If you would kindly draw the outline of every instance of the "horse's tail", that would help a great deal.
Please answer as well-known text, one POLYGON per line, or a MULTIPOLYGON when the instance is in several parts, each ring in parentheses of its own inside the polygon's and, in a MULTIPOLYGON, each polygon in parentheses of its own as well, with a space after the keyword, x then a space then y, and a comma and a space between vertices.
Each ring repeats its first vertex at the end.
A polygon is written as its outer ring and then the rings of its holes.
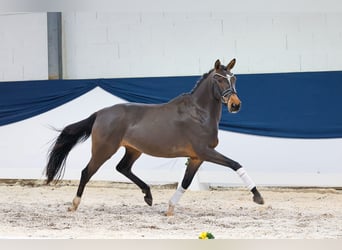
POLYGON ((92 129, 94 123, 96 118, 96 112, 86 119, 80 121, 72 124, 65 127, 55 141, 50 150, 48 156, 48 161, 45 172, 47 179, 47 184, 54 180, 54 179, 59 180, 62 178, 64 171, 66 158, 71 150, 78 142, 82 142, 86 140, 90 136, 92 129))

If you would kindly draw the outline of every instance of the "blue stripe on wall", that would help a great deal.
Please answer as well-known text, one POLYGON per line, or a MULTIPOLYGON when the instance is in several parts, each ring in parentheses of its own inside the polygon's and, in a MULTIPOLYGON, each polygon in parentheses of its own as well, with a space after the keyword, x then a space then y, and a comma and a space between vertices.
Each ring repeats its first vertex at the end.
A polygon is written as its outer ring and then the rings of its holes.
POLYGON ((342 72, 337 72, 288 73, 276 74, 262 74, 240 75, 238 79, 239 83, 239 95, 243 102, 243 108, 237 116, 227 115, 223 116, 222 122, 229 125, 228 130, 245 133, 268 136, 292 138, 340 138, 342 135, 342 117, 341 113, 342 103, 342 72))
MULTIPOLYGON (((342 108, 342 70, 333 72, 285 73, 265 74, 243 74, 237 75, 237 88, 239 96, 242 101, 242 110, 237 114, 230 114, 224 107, 219 129, 257 135, 290 138, 342 138, 342 117, 340 109, 342 108)), ((7 82, 0 83, 0 126, 23 120, 50 110, 80 96, 98 86, 111 93, 130 102, 153 103, 161 103, 166 102, 178 95, 190 91, 201 76, 186 76, 184 77, 156 77, 134 78, 100 79, 74 80, 51 80, 41 81, 7 82)))

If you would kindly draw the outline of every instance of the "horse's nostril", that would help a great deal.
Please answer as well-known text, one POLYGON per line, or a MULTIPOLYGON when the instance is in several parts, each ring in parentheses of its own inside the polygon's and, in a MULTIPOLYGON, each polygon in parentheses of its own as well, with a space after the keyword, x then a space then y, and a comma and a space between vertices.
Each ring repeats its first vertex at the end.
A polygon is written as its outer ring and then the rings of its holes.
POLYGON ((237 104, 233 103, 232 105, 232 109, 237 110, 240 108, 240 104, 237 104))

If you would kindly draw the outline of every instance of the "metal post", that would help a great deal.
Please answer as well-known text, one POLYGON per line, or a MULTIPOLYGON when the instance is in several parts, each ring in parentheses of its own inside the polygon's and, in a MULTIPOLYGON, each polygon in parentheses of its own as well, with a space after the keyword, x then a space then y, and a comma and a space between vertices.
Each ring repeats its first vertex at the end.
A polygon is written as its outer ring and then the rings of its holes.
POLYGON ((47 12, 47 19, 48 41, 48 73, 49 79, 63 79, 62 60, 62 23, 61 16, 62 16, 61 12, 47 12))

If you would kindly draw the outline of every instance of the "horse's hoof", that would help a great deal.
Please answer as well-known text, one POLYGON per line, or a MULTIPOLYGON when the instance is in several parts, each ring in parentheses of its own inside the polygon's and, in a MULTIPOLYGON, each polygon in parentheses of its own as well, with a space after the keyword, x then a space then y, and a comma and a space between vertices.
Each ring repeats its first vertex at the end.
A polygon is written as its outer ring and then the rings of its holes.
POLYGON ((169 216, 167 217, 171 216, 174 216, 174 206, 170 205, 169 204, 169 209, 168 210, 165 214, 165 216, 169 216))
POLYGON ((70 212, 75 212, 76 210, 76 208, 72 206, 70 207, 68 207, 67 211, 70 212))
POLYGON ((265 203, 263 198, 261 197, 263 196, 255 196, 257 195, 253 196, 253 201, 258 204, 263 205, 265 203))
POLYGON ((80 203, 81 199, 81 198, 76 196, 74 199, 73 198, 72 204, 68 209, 69 212, 75 212, 77 209, 80 203))
POLYGON ((167 211, 166 213, 165 211, 165 216, 169 217, 174 216, 174 213, 172 212, 167 211))
POLYGON ((146 189, 146 190, 141 191, 145 194, 144 199, 146 203, 150 206, 152 206, 153 200, 152 195, 150 189, 146 189))
POLYGON ((149 197, 145 196, 144 199, 146 203, 150 206, 152 206, 153 202, 153 201, 152 197, 149 197))

